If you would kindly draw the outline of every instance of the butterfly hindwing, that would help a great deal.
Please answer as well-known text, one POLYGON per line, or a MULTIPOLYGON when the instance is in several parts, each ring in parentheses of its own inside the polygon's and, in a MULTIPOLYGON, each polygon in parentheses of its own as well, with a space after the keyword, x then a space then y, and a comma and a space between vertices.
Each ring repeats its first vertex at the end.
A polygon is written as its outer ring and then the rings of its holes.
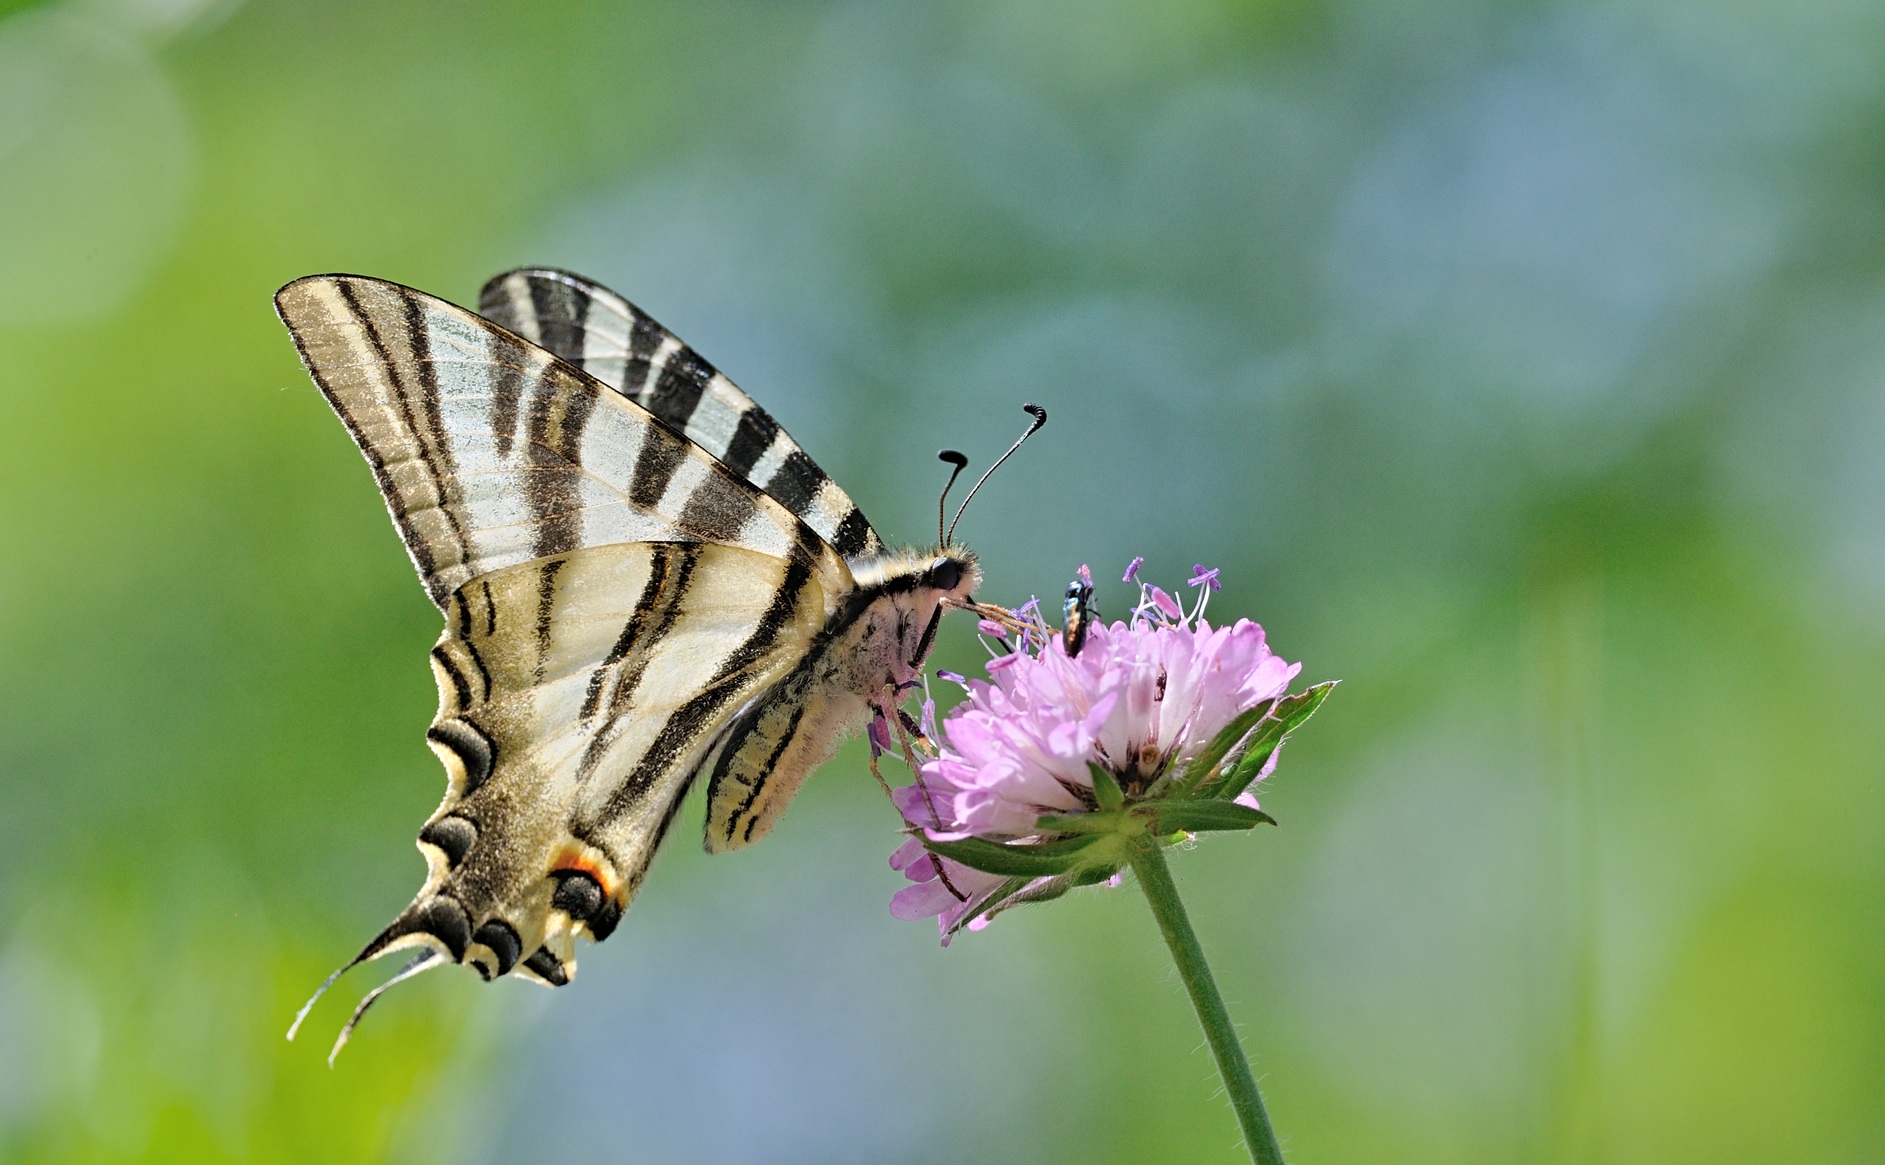
MULTIPOLYGON (((805 561, 709 543, 646 543, 595 547, 507 568, 467 583, 446 603, 447 629, 433 653, 441 709, 427 737, 450 774, 446 798, 420 835, 433 866, 428 884, 402 918, 422 924, 439 916, 441 899, 462 907, 470 935, 494 920, 568 975, 574 969, 569 940, 579 925, 595 938, 606 938, 642 880, 689 782, 741 708, 777 685, 801 659, 825 622, 825 594, 805 561), (556 893, 573 878, 587 879, 596 892, 552 910, 556 893)), ((491 951, 472 951, 495 974, 511 969, 491 951)))
POLYGON ((620 295, 576 274, 548 268, 523 268, 497 276, 486 284, 478 300, 480 313, 624 394, 722 462, 732 473, 754 484, 802 519, 844 557, 855 558, 878 554, 883 546, 860 510, 766 411, 692 349, 620 295))

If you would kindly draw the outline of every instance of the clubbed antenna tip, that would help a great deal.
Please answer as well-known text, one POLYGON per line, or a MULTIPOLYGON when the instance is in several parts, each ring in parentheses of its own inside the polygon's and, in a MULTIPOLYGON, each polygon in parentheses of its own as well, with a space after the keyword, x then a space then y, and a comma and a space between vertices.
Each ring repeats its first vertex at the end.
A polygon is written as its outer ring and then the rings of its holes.
POLYGON ((938 452, 938 459, 954 466, 950 476, 939 497, 938 524, 938 546, 947 545, 947 540, 944 529, 947 496, 959 476, 968 465, 968 458, 958 450, 944 449, 938 452))
POLYGON ((946 546, 953 538, 954 531, 969 503, 989 477, 1030 437, 1046 424, 1047 416, 1045 408, 1035 403, 1026 403, 1022 407, 1033 419, 1029 427, 1015 443, 984 473, 961 503, 942 540, 946 546))

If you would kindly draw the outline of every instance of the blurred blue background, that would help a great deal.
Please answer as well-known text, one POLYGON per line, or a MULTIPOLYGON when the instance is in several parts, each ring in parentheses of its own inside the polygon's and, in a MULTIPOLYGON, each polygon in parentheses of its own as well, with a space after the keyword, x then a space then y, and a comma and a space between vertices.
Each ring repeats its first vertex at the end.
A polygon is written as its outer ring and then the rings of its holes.
MULTIPOLYGON (((640 302, 763 401, 895 539, 926 539, 946 444, 987 463, 1041 401, 1054 417, 963 522, 1001 601, 1057 592, 1089 561, 1110 615, 1129 605, 1117 571, 1135 553, 1169 586, 1200 561, 1226 569, 1214 614, 1254 616, 1310 679, 1346 679, 1263 796, 1283 827, 1177 854, 1176 868, 1295 1162, 1879 1161, 1885 1154, 1885 715, 1885 7, 1856 1, 948 0, 942 3, 291 3, 286 0, 0 0, 0 1071, 0 1158, 10 1161, 1236 1162, 1237 1129, 1143 903, 1131 890, 1087 892, 938 949, 934 929, 889 918, 896 820, 849 747, 760 848, 709 861, 682 829, 623 927, 560 992, 440 973, 389 994, 332 1073, 325 1045, 373 971, 348 981, 292 1046, 281 1033, 307 991, 407 901, 423 870, 410 840, 443 786, 421 736, 435 703, 424 655, 438 629, 356 452, 297 364, 269 294, 310 271, 368 272, 468 302, 486 276, 520 262, 572 266, 640 302)), ((958 626, 937 661, 966 669, 976 650, 958 626)))

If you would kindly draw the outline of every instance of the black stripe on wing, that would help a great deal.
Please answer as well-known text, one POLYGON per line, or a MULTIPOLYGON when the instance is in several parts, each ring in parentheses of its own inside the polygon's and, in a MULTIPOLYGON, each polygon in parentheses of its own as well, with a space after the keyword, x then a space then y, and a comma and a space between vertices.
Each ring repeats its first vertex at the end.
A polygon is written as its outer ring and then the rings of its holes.
POLYGON ((769 414, 697 353, 621 296, 577 274, 551 269, 518 269, 492 278, 480 293, 479 310, 486 318, 535 343, 645 407, 671 429, 699 445, 737 475, 770 494, 848 560, 878 554, 882 544, 861 511, 769 414))
MULTIPOLYGON (((682 753, 699 741, 702 725, 709 724, 752 695, 753 674, 779 649, 780 633, 793 618, 813 578, 809 565, 812 551, 808 548, 788 559, 785 572, 767 607, 745 639, 721 660, 712 678, 669 716, 633 768, 618 783, 592 817, 574 829, 578 837, 607 826, 612 820, 636 811, 682 753)), ((594 757, 585 757, 585 763, 593 763, 594 757)))

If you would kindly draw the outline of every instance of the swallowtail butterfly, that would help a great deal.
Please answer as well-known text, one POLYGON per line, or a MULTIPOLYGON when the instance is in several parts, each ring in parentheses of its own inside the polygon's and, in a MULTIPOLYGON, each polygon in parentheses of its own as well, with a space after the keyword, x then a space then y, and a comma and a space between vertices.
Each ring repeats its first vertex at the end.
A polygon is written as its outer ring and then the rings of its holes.
POLYGON ((574 938, 604 939, 616 928, 692 782, 707 779, 706 849, 730 851, 765 836, 809 773, 896 691, 919 676, 945 605, 966 603, 981 577, 973 554, 948 542, 928 552, 888 551, 856 505, 768 414, 691 349, 619 295, 569 272, 523 268, 489 281, 474 312, 391 282, 350 275, 311 275, 283 287, 274 300, 309 372, 364 454, 445 630, 430 655, 441 705, 426 737, 448 772, 448 792, 417 837, 429 870, 417 897, 344 968, 405 948, 417 955, 391 983, 447 962, 560 987, 575 974, 574 938))

